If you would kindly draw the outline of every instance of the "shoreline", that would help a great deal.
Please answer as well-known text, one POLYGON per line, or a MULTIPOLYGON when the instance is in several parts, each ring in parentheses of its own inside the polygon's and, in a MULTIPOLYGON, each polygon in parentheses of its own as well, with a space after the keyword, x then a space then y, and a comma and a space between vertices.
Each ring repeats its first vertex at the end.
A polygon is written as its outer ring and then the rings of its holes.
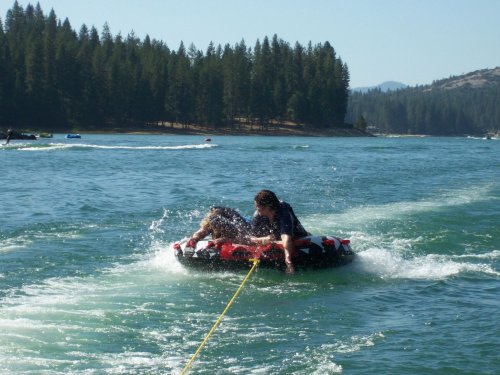
POLYGON ((316 137, 373 137, 376 135, 353 128, 308 129, 292 125, 287 125, 271 126, 266 130, 261 129, 257 126, 242 125, 232 128, 209 128, 196 125, 183 126, 178 124, 165 126, 163 125, 156 126, 119 128, 95 129, 74 129, 68 133, 91 134, 130 134, 159 135, 183 135, 222 136, 293 136, 316 137))
MULTIPOLYGON (((247 123, 231 127, 224 127, 216 128, 197 125, 192 124, 188 125, 184 125, 176 123, 164 123, 157 125, 143 125, 115 127, 109 126, 99 128, 85 127, 81 128, 75 127, 71 129, 54 129, 50 130, 33 128, 15 132, 24 135, 43 134, 41 133, 51 134, 55 133, 66 134, 131 134, 154 135, 195 135, 208 137, 215 136, 287 136, 310 137, 377 137, 374 134, 351 127, 333 127, 322 129, 313 128, 298 124, 289 123, 275 124, 270 124, 268 128, 264 129, 257 125, 251 125, 247 123)), ((0 140, 2 137, 2 132, 0 132, 0 140)))

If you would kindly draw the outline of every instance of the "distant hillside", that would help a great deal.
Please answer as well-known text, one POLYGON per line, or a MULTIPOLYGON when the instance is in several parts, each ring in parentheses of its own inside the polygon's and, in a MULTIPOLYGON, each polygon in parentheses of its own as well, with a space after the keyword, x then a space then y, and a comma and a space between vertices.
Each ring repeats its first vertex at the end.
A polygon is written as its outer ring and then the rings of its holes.
POLYGON ((435 90, 449 90, 465 88, 469 89, 477 89, 493 87, 500 85, 500 66, 493 69, 484 69, 458 76, 453 76, 449 78, 435 81, 430 85, 424 87, 424 91, 435 90))
POLYGON ((355 123, 362 119, 374 131, 384 133, 409 134, 454 135, 496 133, 500 128, 500 66, 492 69, 484 69, 461 75, 435 81, 429 85, 405 88, 394 91, 370 90, 366 92, 351 92, 346 119, 346 121, 355 123))
POLYGON ((387 81, 375 86, 365 87, 353 88, 352 91, 355 92, 360 92, 365 93, 371 90, 377 89, 383 92, 393 91, 406 88, 409 86, 405 84, 400 82, 392 81, 387 81))

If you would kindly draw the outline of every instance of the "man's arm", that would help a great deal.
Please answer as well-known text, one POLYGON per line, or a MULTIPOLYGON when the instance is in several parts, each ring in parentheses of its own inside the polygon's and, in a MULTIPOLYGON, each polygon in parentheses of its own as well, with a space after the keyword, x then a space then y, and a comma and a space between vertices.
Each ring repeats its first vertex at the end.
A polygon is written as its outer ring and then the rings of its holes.
POLYGON ((284 249, 285 257, 285 261, 287 268, 287 273, 294 273, 295 271, 291 258, 291 254, 294 248, 292 236, 288 234, 282 234, 281 237, 284 249))

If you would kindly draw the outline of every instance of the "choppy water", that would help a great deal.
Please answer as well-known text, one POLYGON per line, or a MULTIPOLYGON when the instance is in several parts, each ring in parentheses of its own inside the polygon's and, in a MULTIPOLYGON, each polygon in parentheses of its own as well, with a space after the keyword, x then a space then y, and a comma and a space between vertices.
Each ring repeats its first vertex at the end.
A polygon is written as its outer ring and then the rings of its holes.
POLYGON ((181 268, 169 250, 170 244, 194 231, 207 208, 218 203, 237 208, 245 215, 251 215, 255 193, 262 188, 270 188, 291 205, 308 230, 317 234, 331 234, 349 238, 358 258, 350 265, 336 269, 302 272, 292 277, 274 270, 259 270, 253 275, 191 368, 192 374, 498 374, 500 368, 500 141, 457 138, 362 138, 216 137, 209 144, 200 136, 84 135, 82 139, 65 140, 62 134, 51 139, 28 142, 14 141, 0 148, 0 162, 2 166, 0 230, 0 374, 179 374, 244 278, 246 272, 206 273, 181 268))

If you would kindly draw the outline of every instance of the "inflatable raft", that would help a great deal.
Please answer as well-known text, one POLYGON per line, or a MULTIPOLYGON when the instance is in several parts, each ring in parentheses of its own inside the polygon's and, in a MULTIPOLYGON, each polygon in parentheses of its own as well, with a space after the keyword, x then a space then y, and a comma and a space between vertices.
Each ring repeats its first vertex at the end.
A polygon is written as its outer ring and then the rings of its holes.
MULTIPOLYGON (((187 241, 180 241, 173 245, 174 254, 181 264, 190 267, 201 268, 209 270, 220 270, 240 268, 247 268, 252 265, 254 259, 260 259, 259 267, 285 269, 283 244, 273 243, 260 246, 252 245, 225 243, 216 245, 211 241, 200 241, 196 244, 196 248, 187 247, 187 241)), ((354 253, 351 248, 349 240, 331 236, 308 236, 294 241, 294 249, 291 255, 294 266, 298 269, 336 267, 350 263, 354 257, 354 253)))

